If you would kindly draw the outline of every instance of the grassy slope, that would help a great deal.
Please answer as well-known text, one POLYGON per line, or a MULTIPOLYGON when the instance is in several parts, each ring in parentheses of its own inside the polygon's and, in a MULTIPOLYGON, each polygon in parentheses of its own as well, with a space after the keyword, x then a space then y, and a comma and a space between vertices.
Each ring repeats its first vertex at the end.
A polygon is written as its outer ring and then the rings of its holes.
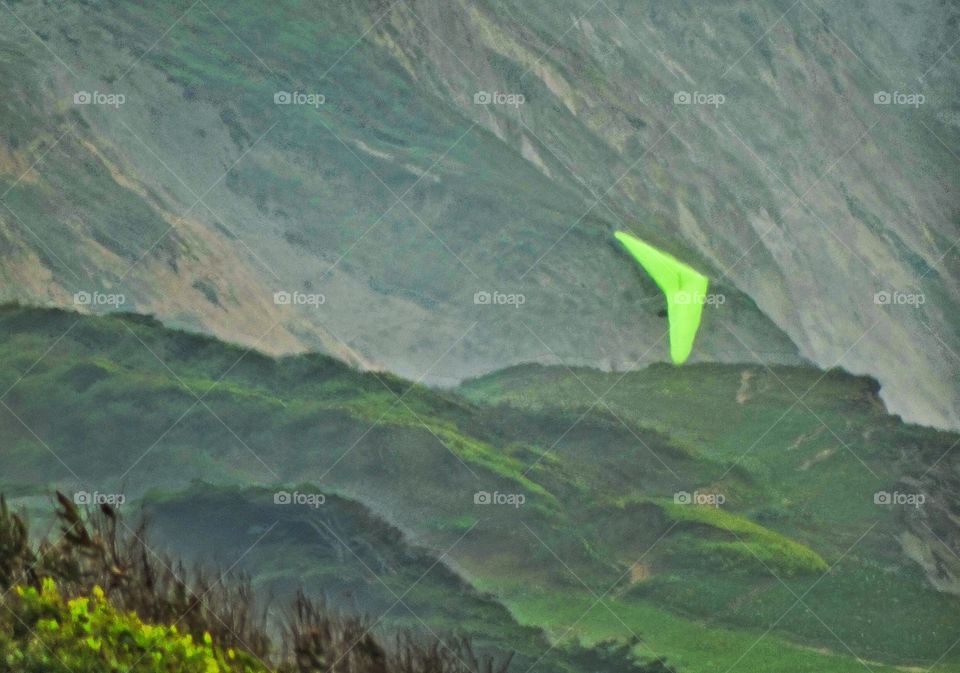
MULTIPOLYGON (((939 609, 919 568, 904 558, 895 537, 904 525, 900 514, 873 505, 873 492, 904 490, 903 475, 918 475, 947 454, 957 436, 905 424, 887 414, 877 399, 876 382, 836 371, 827 373, 805 368, 700 365, 693 367, 654 366, 639 372, 605 374, 585 369, 570 370, 560 367, 521 366, 469 382, 460 389, 470 400, 522 409, 586 409, 602 395, 601 405, 620 417, 661 431, 674 443, 709 459, 735 461, 752 487, 726 496, 744 514, 815 548, 831 565, 872 525, 871 532, 803 599, 829 626, 801 606, 789 611, 779 625, 812 638, 829 630, 834 646, 861 641, 866 656, 915 651, 928 637, 902 625, 928 619, 936 648, 947 648, 957 620, 948 604, 939 609), (902 617, 889 619, 890 605, 902 617)), ((735 562, 763 566, 768 583, 736 576, 729 562, 710 558, 724 569, 724 581, 717 583, 715 573, 681 555, 668 576, 658 576, 630 591, 628 595, 703 618, 741 624, 774 623, 812 583, 788 579, 785 569, 749 555, 735 562)), ((684 552, 695 552, 703 547, 702 530, 687 539, 684 552)), ((741 553, 750 541, 738 533, 741 553)))
MULTIPOLYGON (((215 562, 250 574, 259 596, 288 596, 302 587, 309 595, 323 595, 331 609, 369 615, 372 622, 427 633, 446 633, 452 629, 471 636, 479 647, 493 650, 501 658, 514 651, 518 668, 526 670, 549 645, 537 628, 521 628, 492 596, 479 593, 426 550, 409 545, 400 532, 351 500, 331 494, 320 507, 273 505, 273 489, 216 487, 198 482, 187 490, 167 495, 152 494, 145 504, 152 531, 162 543, 201 563, 215 562)), ((557 651, 546 663, 566 670, 561 651, 557 651)), ((318 489, 305 483, 298 488, 303 493, 319 493, 318 489)))
MULTIPOLYGON (((792 420, 786 446, 757 446, 754 461, 735 466, 736 436, 772 424, 785 403, 758 371, 753 378, 756 415, 738 411, 739 368, 684 368, 674 377, 657 368, 631 375, 616 392, 648 401, 628 410, 628 397, 611 396, 610 408, 582 414, 583 385, 554 369, 512 370, 466 386, 468 397, 520 401, 530 409, 477 405, 451 393, 435 392, 392 377, 359 373, 329 358, 314 355, 275 360, 203 337, 172 331, 142 317, 84 318, 65 312, 5 307, 0 314, 3 338, 0 378, 10 412, 0 415, 5 445, 0 458, 4 485, 37 490, 50 483, 108 492, 123 487, 132 495, 160 485, 172 490, 198 478, 222 484, 318 483, 318 488, 362 501, 410 534, 412 541, 442 550, 458 542, 447 558, 478 586, 496 593, 525 623, 550 626, 559 637, 591 592, 611 589, 609 601, 626 625, 616 622, 619 637, 635 631, 691 671, 712 670, 718 661, 732 662, 764 629, 777 624, 756 650, 787 671, 791 662, 816 661, 822 670, 851 670, 853 662, 837 637, 867 659, 929 664, 948 648, 956 632, 956 601, 929 589, 922 575, 888 537, 900 526, 896 513, 872 506, 873 476, 861 477, 846 449, 800 470, 824 449, 811 421, 792 420), (677 509, 671 495, 680 489, 716 489, 729 495, 723 513, 677 509), (474 506, 473 493, 478 490, 526 494, 524 508, 474 506), (793 601, 786 585, 824 619, 829 629, 799 606, 778 621, 793 601), (641 555, 645 575, 617 581, 641 555), (845 551, 875 520, 878 525, 851 552, 845 551), (80 478, 80 485, 50 453, 55 452, 80 478), (727 419, 722 425, 703 420, 711 414, 727 419), (820 655, 805 648, 829 648, 836 654, 820 655), (820 580, 823 563, 837 566, 820 580)), ((830 373, 806 400, 813 410, 845 430, 850 442, 870 424, 887 429, 864 459, 890 484, 903 469, 892 447, 909 440, 931 452, 950 438, 884 418, 867 382, 830 373)), ((576 625, 588 639, 609 633, 608 612, 599 606, 576 625)), ((578 372, 596 390, 610 375, 578 372)), ((795 385, 814 373, 790 369, 782 374, 795 385)))

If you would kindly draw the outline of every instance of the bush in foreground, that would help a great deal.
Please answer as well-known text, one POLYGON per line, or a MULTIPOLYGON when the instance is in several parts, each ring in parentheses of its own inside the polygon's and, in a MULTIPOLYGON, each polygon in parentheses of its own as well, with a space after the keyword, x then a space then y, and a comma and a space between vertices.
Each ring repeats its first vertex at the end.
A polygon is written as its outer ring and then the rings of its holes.
POLYGON ((215 647, 211 635, 205 634, 199 642, 191 634, 181 632, 176 625, 154 625, 145 623, 133 612, 123 613, 111 604, 100 587, 95 587, 89 596, 66 598, 51 578, 45 578, 40 589, 30 586, 15 586, 12 598, 3 599, 7 609, 0 616, 0 669, 25 673, 99 673, 118 671, 133 673, 266 673, 268 669, 249 653, 215 647))
POLYGON ((270 637, 265 611, 259 611, 247 577, 211 578, 200 568, 189 571, 178 561, 157 555, 147 544, 145 527, 131 528, 108 505, 84 515, 67 497, 57 493, 60 538, 31 546, 25 519, 10 511, 0 495, 0 630, 0 672, 33 673, 349 673, 506 673, 510 660, 496 664, 492 658, 475 654, 468 638, 450 638, 426 644, 413 633, 401 633, 389 644, 378 637, 364 618, 336 614, 300 593, 279 628, 279 647, 270 637))

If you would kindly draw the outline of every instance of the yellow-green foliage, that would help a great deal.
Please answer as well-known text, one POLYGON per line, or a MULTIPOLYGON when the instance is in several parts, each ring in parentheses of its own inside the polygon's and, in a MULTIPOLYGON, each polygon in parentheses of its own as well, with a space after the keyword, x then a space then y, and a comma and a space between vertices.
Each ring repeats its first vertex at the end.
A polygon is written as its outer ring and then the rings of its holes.
POLYGON ((216 647, 208 634, 201 643, 178 631, 175 625, 154 625, 143 623, 134 613, 122 613, 112 606, 98 586, 89 597, 65 598, 52 580, 46 579, 40 592, 36 588, 19 586, 4 599, 5 608, 0 614, 0 669, 28 673, 107 673, 112 671, 135 673, 267 673, 267 669, 249 655, 216 647))
POLYGON ((772 570, 789 575, 800 573, 823 573, 830 567, 820 555, 808 547, 777 532, 756 523, 743 516, 726 511, 719 507, 683 505, 663 501, 660 505, 665 514, 673 520, 706 526, 727 532, 735 538, 731 541, 719 541, 699 540, 697 544, 705 551, 730 560, 750 563, 759 562, 772 570))

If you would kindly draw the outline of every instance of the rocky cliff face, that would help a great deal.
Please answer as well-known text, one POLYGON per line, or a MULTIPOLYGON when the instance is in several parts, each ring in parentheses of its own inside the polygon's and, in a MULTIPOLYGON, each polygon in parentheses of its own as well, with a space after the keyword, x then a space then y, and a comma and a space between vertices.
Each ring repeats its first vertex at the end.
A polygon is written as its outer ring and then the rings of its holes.
POLYGON ((123 306, 278 353, 319 347, 357 363, 443 384, 526 359, 619 368, 668 359, 661 299, 655 286, 610 242, 613 229, 626 228, 707 273, 717 299, 708 308, 693 360, 834 363, 879 378, 890 409, 920 423, 960 426, 957 164, 955 9, 932 1, 925 4, 800 2, 710 4, 597 2, 400 2, 350 3, 169 3, 13 4, 2 13, 3 136, 0 151, 2 297, 73 306, 75 293, 89 292, 92 310, 109 310, 122 294, 123 306))

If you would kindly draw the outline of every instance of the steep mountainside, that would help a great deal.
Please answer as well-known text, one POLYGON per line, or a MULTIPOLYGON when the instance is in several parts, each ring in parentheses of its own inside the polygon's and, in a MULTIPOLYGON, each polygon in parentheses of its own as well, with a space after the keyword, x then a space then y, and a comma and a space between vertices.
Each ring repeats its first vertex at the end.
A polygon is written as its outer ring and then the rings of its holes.
POLYGON ((952 3, 840 2, 627 3, 619 0, 276 2, 52 2, 8 2, 0 12, 0 73, 6 88, 0 111, 0 297, 65 306, 80 292, 90 293, 92 311, 114 308, 100 293, 123 295, 123 306, 274 353, 320 349, 350 362, 440 384, 530 360, 623 369, 668 358, 661 298, 655 287, 610 241, 614 229, 627 229, 705 272, 725 303, 708 306, 693 360, 835 365, 878 378, 890 409, 918 422, 958 428, 960 359, 957 181, 956 49, 952 49, 958 11, 952 3), (515 297, 512 304, 475 303, 483 292, 515 297), (275 292, 305 293, 307 303, 276 303, 275 292), (913 93, 925 96, 921 105, 904 104, 913 93))
MULTIPOLYGON (((542 629, 565 662, 576 642, 640 640, 634 652, 647 661, 664 656, 681 671, 860 671, 863 657, 876 672, 892 673, 895 665, 924 666, 938 673, 960 670, 950 646, 956 640, 960 539, 955 499, 959 436, 904 423, 885 412, 874 380, 807 367, 698 364, 678 370, 662 364, 625 375, 532 365, 491 374, 455 392, 433 390, 396 377, 361 372, 325 355, 302 355, 277 359, 205 336, 167 329, 151 318, 133 315, 102 317, 9 305, 0 308, 0 489, 28 505, 54 488, 95 497, 145 498, 168 545, 251 572, 257 584, 281 592, 299 584, 375 614, 393 601, 375 574, 399 594, 434 562, 446 565, 409 595, 411 609, 431 628, 457 623, 497 649, 515 648, 526 662, 538 658, 542 629), (324 504, 270 498, 280 492, 326 496, 324 504)), ((413 626, 400 610, 389 618, 413 626)))

